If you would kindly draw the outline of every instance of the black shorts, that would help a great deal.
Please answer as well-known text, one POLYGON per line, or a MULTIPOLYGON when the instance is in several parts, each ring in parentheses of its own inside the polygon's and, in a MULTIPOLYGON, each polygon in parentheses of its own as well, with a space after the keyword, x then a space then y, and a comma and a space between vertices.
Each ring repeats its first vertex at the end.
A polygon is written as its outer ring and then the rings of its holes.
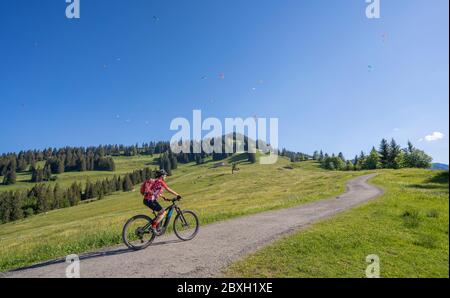
POLYGON ((159 212, 164 209, 163 208, 156 200, 150 200, 144 199, 143 201, 144 205, 145 205, 151 209, 156 212, 159 212))

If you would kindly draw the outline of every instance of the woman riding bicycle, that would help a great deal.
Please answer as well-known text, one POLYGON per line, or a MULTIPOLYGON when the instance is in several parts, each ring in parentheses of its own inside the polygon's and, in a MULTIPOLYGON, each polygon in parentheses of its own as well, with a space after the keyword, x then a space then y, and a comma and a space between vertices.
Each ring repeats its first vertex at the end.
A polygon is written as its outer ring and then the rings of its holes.
POLYGON ((155 172, 155 179, 149 179, 142 184, 141 189, 141 194, 144 195, 144 199, 143 203, 152 210, 158 213, 157 218, 153 222, 151 228, 154 232, 156 229, 159 224, 166 215, 166 210, 159 204, 157 200, 161 195, 163 193, 164 189, 171 193, 179 198, 182 198, 179 194, 167 186, 165 180, 167 176, 167 172, 163 169, 155 172))

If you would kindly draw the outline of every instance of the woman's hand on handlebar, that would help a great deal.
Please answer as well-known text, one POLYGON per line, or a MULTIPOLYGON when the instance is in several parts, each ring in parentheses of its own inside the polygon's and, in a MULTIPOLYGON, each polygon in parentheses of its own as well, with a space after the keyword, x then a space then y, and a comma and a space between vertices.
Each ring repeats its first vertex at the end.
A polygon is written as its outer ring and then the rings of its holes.
POLYGON ((176 201, 178 200, 179 202, 182 198, 181 195, 177 195, 177 197, 173 199, 167 199, 166 197, 162 196, 160 197, 165 201, 171 202, 176 201))

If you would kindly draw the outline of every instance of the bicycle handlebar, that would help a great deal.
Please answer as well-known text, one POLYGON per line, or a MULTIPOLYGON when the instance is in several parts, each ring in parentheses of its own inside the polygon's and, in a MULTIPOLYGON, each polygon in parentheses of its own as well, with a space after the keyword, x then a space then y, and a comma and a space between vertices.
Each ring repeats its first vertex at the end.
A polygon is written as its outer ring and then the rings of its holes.
POLYGON ((179 201, 183 198, 180 196, 179 196, 175 198, 171 199, 167 199, 166 197, 162 196, 162 197, 165 201, 169 201, 173 203, 177 201, 179 201))

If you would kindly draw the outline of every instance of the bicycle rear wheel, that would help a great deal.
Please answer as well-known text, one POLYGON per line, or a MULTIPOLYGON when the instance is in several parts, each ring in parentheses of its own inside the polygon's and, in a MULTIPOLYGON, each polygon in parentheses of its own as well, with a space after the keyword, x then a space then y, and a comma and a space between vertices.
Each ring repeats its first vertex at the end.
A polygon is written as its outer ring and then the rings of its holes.
POLYGON ((152 243, 156 236, 150 228, 152 222, 151 218, 145 215, 137 215, 128 220, 124 226, 122 233, 123 242, 130 248, 134 250, 140 250, 148 247, 152 243))
POLYGON ((183 211, 176 216, 174 222, 174 232, 178 238, 184 241, 188 241, 193 239, 198 234, 199 228, 199 221, 197 216, 194 212, 187 210, 183 211))

